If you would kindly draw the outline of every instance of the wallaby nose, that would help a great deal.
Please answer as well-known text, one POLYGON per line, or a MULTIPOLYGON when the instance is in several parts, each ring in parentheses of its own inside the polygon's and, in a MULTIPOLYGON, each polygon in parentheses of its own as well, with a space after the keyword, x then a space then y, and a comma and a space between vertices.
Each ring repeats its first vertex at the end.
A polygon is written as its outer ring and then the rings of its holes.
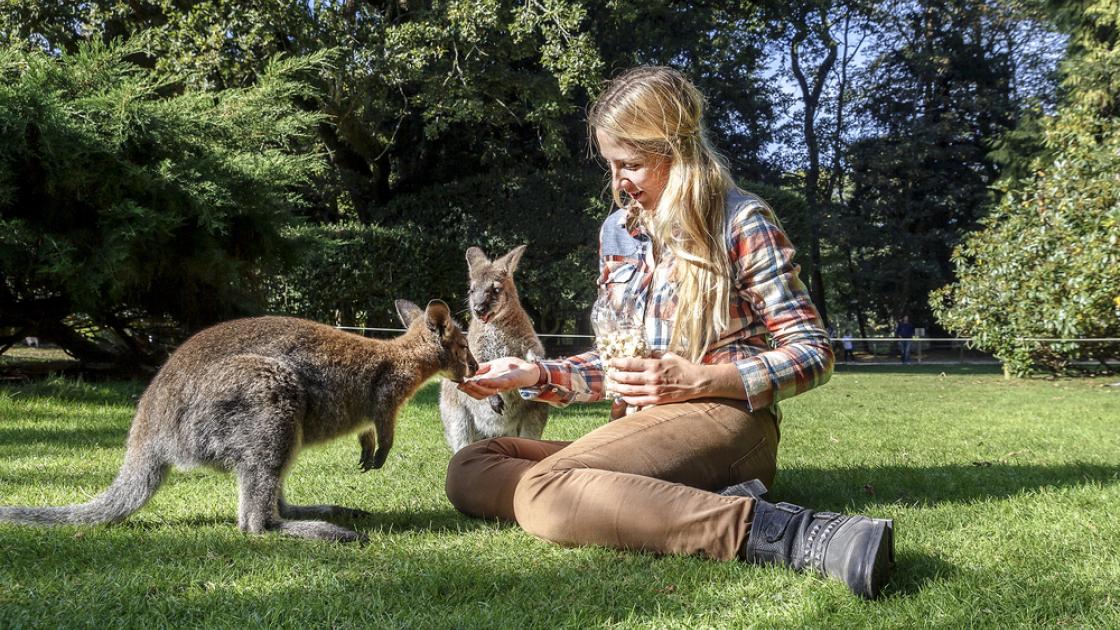
POLYGON ((471 309, 474 315, 480 317, 486 313, 486 308, 484 304, 475 304, 477 305, 472 305, 471 309))
POLYGON ((467 364, 468 369, 467 376, 469 377, 474 375, 478 370, 479 366, 476 360, 472 357, 470 357, 467 364))

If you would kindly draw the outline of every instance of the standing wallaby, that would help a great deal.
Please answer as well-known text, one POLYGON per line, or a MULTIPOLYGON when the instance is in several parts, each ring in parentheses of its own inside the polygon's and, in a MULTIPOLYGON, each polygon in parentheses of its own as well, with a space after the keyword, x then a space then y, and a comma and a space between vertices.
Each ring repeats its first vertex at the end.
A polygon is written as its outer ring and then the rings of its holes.
MULTIPOLYGON (((513 279, 513 273, 526 248, 523 244, 495 261, 490 261, 478 247, 471 247, 466 252, 470 284, 468 303, 473 316, 467 334, 472 354, 480 361, 488 361, 507 356, 515 356, 531 361, 543 358, 544 352, 531 320, 521 306, 513 279)), ((454 453, 472 442, 491 437, 516 436, 539 439, 544 431, 548 415, 548 405, 526 401, 516 392, 507 392, 479 401, 459 391, 453 383, 445 382, 441 386, 440 409, 446 440, 454 453)))
POLYGON ((298 506, 285 503, 281 483, 301 448, 363 429, 361 467, 365 470, 382 467, 392 445, 398 410, 426 380, 440 371, 458 381, 478 370, 465 338, 443 301, 432 300, 425 311, 408 301, 396 301, 397 312, 408 328, 399 338, 387 341, 369 339, 306 320, 282 317, 241 319, 219 324, 194 335, 172 354, 140 398, 128 439, 123 465, 111 487, 86 503, 59 507, 0 507, 0 521, 36 524, 119 522, 143 506, 159 487, 169 467, 189 468, 204 465, 235 473, 240 485, 238 527, 253 534, 271 530, 305 538, 351 541, 365 538, 354 531, 320 520, 284 520, 361 515, 359 511, 332 505, 298 506))

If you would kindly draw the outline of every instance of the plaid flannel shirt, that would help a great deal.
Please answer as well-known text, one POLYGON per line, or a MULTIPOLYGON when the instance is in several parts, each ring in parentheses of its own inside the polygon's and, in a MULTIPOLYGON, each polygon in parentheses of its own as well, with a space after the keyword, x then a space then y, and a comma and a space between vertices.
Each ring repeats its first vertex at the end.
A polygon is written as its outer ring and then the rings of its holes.
MULTIPOLYGON (((734 279, 729 302, 729 326, 703 357, 701 363, 734 363, 738 369, 751 410, 776 407, 776 403, 827 382, 831 374, 834 360, 828 335, 823 328, 818 314, 798 276, 799 266, 793 263, 794 249, 769 207, 757 196, 734 189, 727 196, 725 238, 734 279)), ((646 339, 653 351, 667 351, 677 300, 671 283, 673 256, 663 251, 659 264, 655 261, 651 239, 640 225, 633 225, 626 208, 612 213, 601 227, 598 286, 601 297, 605 293, 613 304, 625 304, 641 315, 646 339)), ((542 384, 521 390, 522 397, 560 406, 603 399, 603 367, 596 350, 559 360, 541 361, 542 384)))

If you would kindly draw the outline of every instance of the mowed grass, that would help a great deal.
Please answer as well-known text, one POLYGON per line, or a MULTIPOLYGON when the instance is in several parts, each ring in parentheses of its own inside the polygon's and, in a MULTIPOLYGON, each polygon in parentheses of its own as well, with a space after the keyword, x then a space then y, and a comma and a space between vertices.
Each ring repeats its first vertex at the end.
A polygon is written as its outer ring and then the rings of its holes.
MULTIPOLYGON (((863 369, 839 370, 827 386, 785 403, 776 498, 823 509, 859 512, 896 519, 898 564, 894 581, 880 602, 860 602, 838 583, 779 569, 589 548, 562 548, 531 537, 514 526, 465 518, 454 511, 442 493, 448 451, 443 441, 433 385, 428 385, 400 416, 397 444, 383 470, 360 475, 356 440, 350 437, 304 453, 289 478, 288 495, 294 502, 326 502, 358 507, 374 514, 353 524, 372 539, 365 547, 242 534, 236 528, 236 488, 231 476, 205 471, 175 473, 147 506, 121 525, 43 528, 0 525, 0 627, 510 627, 809 627, 1120 626, 1120 388, 1106 386, 1111 380, 1006 380, 989 369, 863 369)), ((103 489, 116 474, 140 384, 54 381, 0 388, 0 504, 60 504, 83 500, 103 489)), ((602 423, 607 412, 601 405, 555 412, 545 438, 573 439, 602 423)))

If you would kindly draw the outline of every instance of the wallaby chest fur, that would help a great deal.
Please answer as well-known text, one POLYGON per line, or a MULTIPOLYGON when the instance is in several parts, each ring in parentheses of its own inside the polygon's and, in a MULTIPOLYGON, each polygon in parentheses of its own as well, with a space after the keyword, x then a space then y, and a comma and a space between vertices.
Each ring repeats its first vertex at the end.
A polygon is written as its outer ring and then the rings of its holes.
MULTIPOLYGON (((526 247, 520 246, 498 259, 490 262, 478 247, 467 250, 470 280, 469 306, 474 315, 469 327, 467 336, 472 354, 480 362, 513 356, 532 361, 544 358, 544 350, 531 321, 520 302, 512 275, 526 247)), ((454 383, 444 382, 441 386, 440 409, 446 440, 454 453, 472 442, 493 437, 516 436, 540 439, 547 422, 548 405, 524 400, 516 391, 500 394, 501 404, 497 406, 493 400, 477 400, 459 391, 454 383)))
POLYGON ((144 505, 160 485, 169 467, 207 466, 234 472, 240 485, 238 525, 250 534, 273 530, 296 536, 345 541, 362 539, 357 532, 314 518, 357 515, 360 511, 329 505, 300 506, 288 504, 283 497, 282 482, 301 448, 361 430, 362 469, 380 468, 392 447, 398 410, 429 377, 441 372, 458 381, 477 370, 465 336, 451 318, 447 305, 434 299, 424 311, 402 299, 396 306, 408 329, 401 337, 386 341, 369 339, 310 321, 284 317, 262 317, 225 322, 194 335, 172 354, 141 396, 129 435, 122 467, 110 488, 86 503, 54 507, 0 507, 0 520, 34 524, 119 522, 144 505))

